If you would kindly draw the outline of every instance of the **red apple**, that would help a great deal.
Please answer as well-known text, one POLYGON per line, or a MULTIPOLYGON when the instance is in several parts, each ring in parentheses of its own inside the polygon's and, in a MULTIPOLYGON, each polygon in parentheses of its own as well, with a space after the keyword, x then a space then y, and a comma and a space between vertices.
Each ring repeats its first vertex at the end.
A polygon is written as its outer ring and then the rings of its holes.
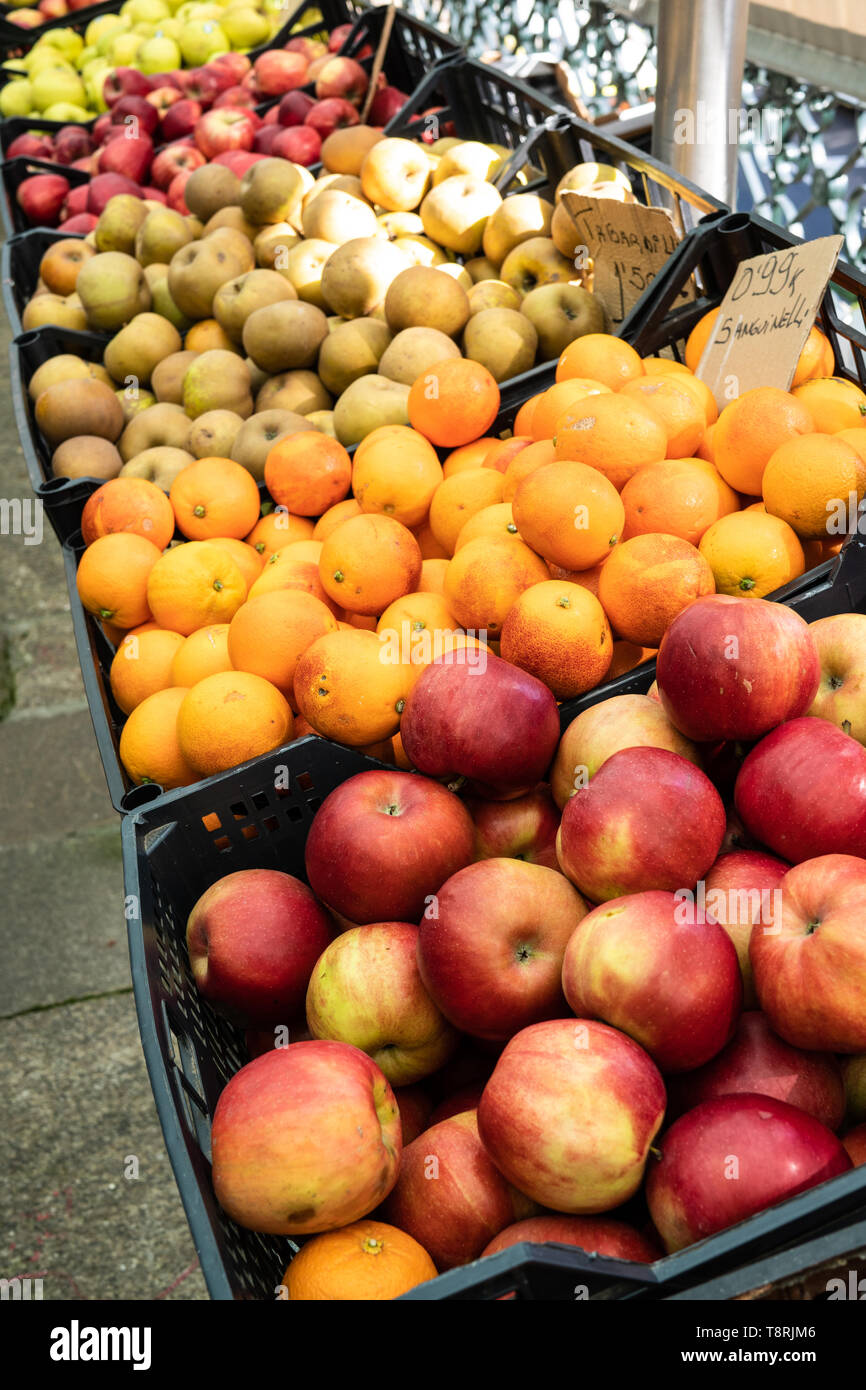
POLYGON ((441 1011, 459 1029, 476 1037, 505 1041, 527 1025, 564 1014, 561 984, 562 961, 569 938, 588 909, 580 896, 561 874, 538 865, 505 858, 474 863, 451 876, 437 892, 435 905, 422 920, 418 944, 418 963, 422 980, 441 1011))
POLYGON ((358 924, 388 921, 419 921, 443 883, 472 860, 474 831, 469 813, 457 797, 435 782, 403 771, 373 770, 350 777, 326 797, 313 820, 305 847, 306 876, 314 892, 331 907, 358 924))
POLYGON ((106 138, 115 138, 119 132, 112 126, 111 117, 111 111, 107 110, 97 117, 92 127, 91 134, 95 145, 99 146, 105 142, 106 138))
POLYGON ((170 108, 183 98, 179 88, 169 85, 164 85, 149 92, 145 98, 156 110, 161 120, 170 108))
POLYGON ((802 716, 814 701, 820 678, 820 664, 814 639, 804 619, 783 604, 717 594, 699 599, 681 612, 666 630, 657 656, 657 677, 661 703, 672 722, 686 736, 697 741, 713 742, 725 739, 756 740, 782 722, 802 716))
POLYGON ((375 94, 367 116, 368 123, 375 126, 385 126, 391 120, 398 115, 409 98, 407 94, 394 87, 386 86, 375 94))
POLYGON ((507 1179, 545 1207, 572 1214, 591 1214, 611 1210, 629 1199, 640 1185, 649 1149, 663 1119, 666 1096, 661 1074, 645 1051, 624 1034, 595 1021, 562 1019, 535 1024, 517 1034, 506 1046, 486 1086, 478 1108, 479 1133, 490 1156, 507 1179))
POLYGON ((245 148, 235 148, 225 150, 215 156, 211 162, 225 165, 241 179, 250 166, 266 156, 245 148))
POLYGON ((394 1094, 399 1110, 404 1149, 428 1127, 432 1106, 432 1101, 420 1085, 394 1087, 394 1094))
POLYGON ((181 89, 187 98, 198 102, 204 108, 211 106, 220 92, 235 84, 232 75, 226 68, 218 69, 209 65, 183 71, 178 74, 181 89))
POLYGON ((275 123, 264 123, 260 129, 255 134, 253 146, 253 152, 266 156, 275 157, 274 145, 283 128, 275 123))
POLYGON ((167 205, 174 210, 185 216, 189 215, 189 209, 184 196, 184 189, 193 172, 191 168, 186 168, 174 176, 167 190, 167 205))
POLYGON ((294 126, 303 124, 307 114, 316 105, 310 94, 297 90, 288 93, 282 98, 276 110, 278 122, 281 126, 294 126))
MULTIPOLYGON (((55 146, 50 139, 33 135, 29 133, 24 133, 13 140, 8 147, 5 157, 9 159, 20 157, 26 157, 35 159, 50 160, 57 158, 55 146)), ((64 159, 57 162, 66 163, 64 159)))
POLYGON ((277 127, 278 134, 272 146, 272 153, 295 163, 308 167, 318 162, 321 156, 322 141, 316 130, 306 125, 290 127, 277 127))
POLYGON ((851 735, 861 743, 866 745, 866 613, 838 613, 810 623, 810 631, 815 641, 821 666, 821 680, 815 700, 806 713, 811 716, 827 720, 851 735))
POLYGON ((328 52, 327 46, 320 41, 304 36, 299 36, 290 39, 284 46, 287 51, 300 53, 310 62, 328 52))
POLYGON ((218 880, 197 900, 187 921, 186 938, 195 982, 201 994, 217 1009, 243 1027, 265 1027, 285 1023, 301 1009, 314 966, 333 936, 333 924, 306 884, 288 874, 266 868, 236 871, 218 880))
POLYGON ((66 218, 59 224, 62 229, 69 234, 81 234, 85 235, 94 229, 98 221, 96 217, 89 213, 81 212, 66 218))
POLYGON ((562 987, 569 1004, 579 1018, 597 1018, 625 1032, 646 1050, 663 1073, 684 1072, 704 1065, 726 1045, 734 1031, 742 1003, 742 984, 735 950, 725 931, 694 902, 669 892, 651 891, 613 899, 583 918, 567 945, 562 970, 562 987))
POLYGON ((65 0, 39 0, 38 8, 39 12, 47 18, 57 18, 64 17, 69 11, 65 0))
POLYGON ((346 23, 337 26, 332 30, 329 36, 327 47, 328 53, 336 53, 341 49, 348 39, 352 32, 354 25, 350 23, 346 23))
MULTIPOLYGON (((74 161, 87 157, 93 153, 95 144, 90 132, 85 128, 79 125, 65 125, 57 133, 54 144, 54 156, 61 164, 72 165, 74 161)), ((11 153, 11 148, 7 153, 7 158, 11 153)))
POLYGON ((307 78, 308 61, 304 55, 295 51, 277 50, 269 50, 255 59, 252 69, 258 89, 265 96, 275 96, 305 85, 307 78))
POLYGON ((426 667, 408 695, 401 720, 401 737, 407 758, 418 771, 439 778, 462 776, 472 780, 481 795, 510 796, 528 791, 544 778, 558 742, 560 726, 557 704, 547 685, 486 650, 457 652, 438 657, 426 667), (471 666, 461 657, 481 658, 471 666))
POLYGON ((240 86, 232 86, 221 91, 213 103, 213 109, 221 109, 225 107, 231 107, 252 109, 258 104, 254 93, 240 86))
POLYGON ((110 109, 122 96, 133 95, 145 97, 152 88, 151 80, 136 69, 131 67, 116 67, 108 72, 103 84, 103 98, 110 109))
POLYGON ((303 123, 315 129, 323 141, 335 130, 358 124, 359 118, 357 109, 350 103, 341 98, 330 98, 325 100, 317 101, 309 110, 303 123))
POLYGON ((793 1048, 774 1033, 765 1015, 755 1010, 741 1014, 733 1038, 707 1065, 671 1082, 669 1116, 680 1114, 718 1096, 747 1093, 771 1096, 803 1110, 835 1132, 841 1126, 845 1111, 845 1091, 839 1062, 830 1054, 793 1048))
POLYGON ((192 172, 206 163, 205 157, 196 147, 175 143, 159 151, 155 156, 151 167, 150 176, 157 187, 167 191, 175 177, 183 172, 192 172))
POLYGON ((151 87, 151 91, 155 93, 166 87, 173 87, 178 93, 182 93, 182 72, 178 70, 158 73, 148 75, 151 87))
POLYGON ((664 1253, 656 1244, 627 1223, 604 1217, 575 1217, 556 1215, 541 1215, 526 1219, 508 1227, 493 1239, 482 1253, 486 1257, 519 1243, 553 1243, 577 1246, 587 1252, 618 1259, 651 1264, 664 1253))
POLYGON ((665 749, 636 747, 612 754, 587 785, 578 789, 565 805, 556 843, 561 869, 583 893, 595 903, 653 889, 671 891, 693 888, 715 862, 726 830, 724 804, 707 777, 687 759, 665 749))
POLYGON ((477 798, 467 799, 466 803, 475 827, 475 859, 513 858, 555 869, 559 869, 555 845, 560 816, 547 784, 540 784, 535 790, 517 798, 506 801, 493 801, 477 798))
POLYGON ((312 971, 306 998, 307 1021, 314 1037, 348 1043, 360 1048, 373 1058, 392 1086, 411 1085, 437 1070, 455 1050, 458 1039, 422 983, 417 960, 418 927, 406 922, 384 922, 354 928, 337 936, 323 952, 312 971))
POLYGON ((90 187, 86 183, 70 188, 65 204, 64 209, 66 216, 79 214, 93 211, 89 207, 90 187))
POLYGON ((165 141, 171 141, 185 137, 193 132, 197 122, 204 112, 200 103, 189 98, 181 98, 173 104, 163 117, 161 134, 165 141))
POLYGON ((866 861, 852 855, 836 854, 817 857, 793 867, 782 881, 782 919, 772 927, 752 930, 750 956, 758 998, 772 1028, 787 1042, 799 1048, 857 1054, 866 1048, 866 861))
POLYGON ((247 55, 234 51, 215 56, 210 62, 207 67, 218 69, 227 73, 231 76, 233 85, 241 81, 246 74, 251 71, 252 63, 247 55))
POLYGON ((150 201, 157 202, 163 205, 167 205, 167 194, 161 189, 145 186, 141 191, 141 195, 145 200, 150 201))
POLYGON ((16 201, 32 225, 51 226, 56 225, 65 199, 70 189, 70 184, 66 178, 58 174, 38 174, 25 179, 17 188, 16 201))
POLYGON ((782 1101, 764 1095, 744 1094, 721 1097, 702 1103, 676 1121, 659 1143, 660 1157, 649 1165, 646 1193, 652 1218, 669 1254, 713 1234, 850 1169, 852 1164, 839 1139, 825 1126, 804 1111, 782 1101))
POLYGON ((753 928, 756 924, 771 926, 781 911, 781 882, 790 866, 781 860, 759 851, 740 850, 721 854, 707 874, 703 889, 707 909, 729 935, 737 953, 744 991, 744 1008, 757 1008, 757 1001, 749 956, 749 944, 753 928))
POLYGON ((866 1122, 848 1131, 841 1141, 854 1167, 866 1165, 866 1122))
POLYGON ((250 1230, 279 1235, 306 1234, 339 1228, 364 1217, 387 1195, 396 1180, 402 1144, 399 1114, 392 1090, 378 1068, 364 1052, 337 1042, 302 1041, 268 1052, 243 1067, 230 1080, 217 1102, 212 1125, 212 1174, 215 1196, 229 1217, 250 1230))
POLYGON ((866 856, 866 748, 845 732, 822 719, 802 718, 785 723, 761 740, 746 758, 735 785, 735 807, 749 832, 776 853, 795 864, 818 856, 835 854, 866 856))
POLYGON ((436 1124, 455 1115, 471 1110, 476 1110, 485 1086, 486 1081, 479 1080, 456 1091, 437 1105, 430 1117, 430 1125, 436 1124))
POLYGON ((100 173, 116 173, 121 174, 140 185, 149 172, 153 157, 154 149, 152 139, 143 133, 136 138, 120 138, 105 145, 100 152, 98 164, 100 173))
POLYGON ((112 107, 110 113, 112 125, 125 127, 124 134, 130 139, 142 132, 151 136, 160 124, 160 117, 154 106, 146 98, 136 95, 124 95, 112 107))
POLYGON ((493 1163, 480 1139, 475 1113, 465 1112, 429 1128, 403 1150, 398 1179, 383 1209, 383 1219, 412 1235, 427 1250, 440 1272, 477 1259, 493 1236, 510 1224, 535 1212, 535 1204, 509 1184, 493 1163))
POLYGON ((315 90, 316 97, 319 101, 330 98, 343 98, 355 105, 359 105, 369 86, 369 79, 366 70, 354 59, 344 56, 336 56, 329 59, 319 71, 316 77, 315 90))
POLYGON ((224 152, 241 149, 249 151, 252 147, 255 130, 248 111, 230 107, 209 111, 196 122, 194 129, 196 145, 208 160, 224 152))

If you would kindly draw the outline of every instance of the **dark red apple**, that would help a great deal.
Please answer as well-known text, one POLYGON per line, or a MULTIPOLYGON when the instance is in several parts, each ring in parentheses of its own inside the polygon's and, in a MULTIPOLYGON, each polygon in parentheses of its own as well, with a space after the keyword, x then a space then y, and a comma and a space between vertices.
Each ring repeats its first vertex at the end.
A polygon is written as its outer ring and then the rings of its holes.
POLYGON ((805 717, 785 723, 761 740, 746 758, 735 785, 735 806, 747 830, 769 848, 794 864, 822 855, 837 854, 866 856, 866 748, 841 729, 819 718, 805 717))
POLYGON ((315 129, 323 141, 335 130, 358 124, 359 120, 358 110, 349 102, 341 98, 330 98, 315 102, 305 117, 304 124, 315 129))
POLYGON ((232 148, 217 154, 210 162, 225 165, 241 179, 250 166, 266 156, 255 152, 251 149, 241 148, 232 148))
POLYGON ((308 882, 319 897, 350 920, 360 924, 388 921, 419 922, 443 883, 472 860, 474 833, 470 815, 457 797, 436 782, 403 771, 371 770, 349 778, 326 797, 314 818, 306 843, 305 859, 308 882))
POLYGON ((329 36, 327 47, 330 53, 337 53, 347 41, 353 29, 353 24, 349 23, 345 23, 337 26, 332 30, 329 36))
POLYGON ((178 74, 182 90, 187 98, 198 102, 204 108, 210 107, 221 91, 234 84, 231 73, 224 68, 220 70, 208 65, 203 67, 189 69, 178 74))
POLYGON ((98 162, 100 173, 114 173, 121 174, 137 184, 141 184, 149 172, 154 152, 153 142, 149 136, 143 133, 136 138, 121 138, 111 141, 101 149, 98 162))
POLYGON ((814 1117, 788 1103, 762 1095, 744 1094, 705 1101, 676 1121, 659 1142, 660 1157, 649 1162, 646 1192, 652 1218, 669 1254, 709 1236, 852 1168, 851 1161, 837 1137, 814 1117))
POLYGON ((253 145, 253 151, 262 155, 276 157, 273 149, 275 141, 284 129, 275 123, 269 123, 265 122, 255 134, 253 145))
POLYGON ((541 1215, 528 1218, 508 1227, 493 1239, 481 1254, 485 1256, 492 1255, 519 1243, 553 1243, 577 1246, 587 1252, 618 1259, 651 1264, 664 1254, 660 1247, 627 1223, 604 1217, 580 1217, 557 1215, 541 1215))
POLYGON ((213 109, 221 109, 225 107, 232 107, 252 109, 258 104, 254 93, 238 85, 227 88, 220 92, 213 103, 213 109))
POLYGON ((739 850, 728 853, 722 853, 706 875, 703 892, 707 909, 727 932, 737 952, 744 991, 744 1007, 750 1009, 758 1007, 749 957, 749 943, 754 925, 771 926, 781 912, 781 882, 790 866, 783 861, 760 851, 739 850))
POLYGON ((272 146, 272 153, 295 163, 308 167, 318 162, 321 156, 322 141, 316 130, 306 125, 290 127, 277 127, 279 133, 272 146))
POLYGON ((163 117, 161 134, 165 141, 169 142, 190 135, 194 130, 196 123, 203 113, 203 109, 199 102, 191 99, 183 97, 173 104, 163 117))
POLYGON ((111 108, 111 124, 125 127, 124 134, 131 138, 141 132, 151 136, 160 124, 159 114, 153 105, 143 96, 128 94, 120 98, 111 108))
MULTIPOLYGON (((89 131, 81 125, 68 125, 63 127, 57 133, 54 144, 54 156, 61 164, 70 165, 75 161, 91 155, 95 147, 95 143, 89 131)), ((11 155, 11 146, 7 156, 11 155)))
POLYGON ((58 162, 66 163, 66 160, 60 160, 56 154, 55 144, 49 139, 44 137, 38 137, 29 133, 25 133, 16 137, 9 145, 6 151, 6 158, 25 157, 44 160, 49 160, 58 158, 58 162))
POLYGON ((127 67, 116 67, 108 72, 103 84, 103 96, 106 103, 109 108, 113 107, 123 96, 134 95, 145 97, 152 88, 151 80, 135 68, 127 67))
POLYGON ((284 95, 277 108, 278 116, 278 123, 282 126, 294 126, 303 124, 308 113, 315 104, 314 99, 308 94, 299 90, 295 90, 284 95))
POLYGON ((367 118, 368 123, 375 126, 384 126, 400 112, 408 99, 408 95, 394 87, 384 86, 373 98, 367 118))
POLYGON ((717 594, 698 599, 679 614, 666 630, 657 656, 657 679, 661 702, 670 720, 686 737, 703 742, 758 739, 780 723, 806 714, 817 692, 821 671, 817 646, 805 620, 783 604, 717 594))
POLYGON ((470 779, 481 795, 510 796, 530 790, 545 777, 559 741, 560 724, 557 704, 547 685, 484 649, 467 655, 484 659, 472 665, 459 659, 467 654, 462 650, 436 658, 427 666, 406 699, 400 729, 404 751, 414 767, 427 775, 442 778, 460 776, 470 779))
POLYGON ((507 801, 494 801, 478 798, 468 798, 465 803, 475 826, 475 859, 513 858, 555 869, 559 868, 556 852, 556 837, 560 822, 560 814, 547 784, 540 784, 534 791, 507 801))
POLYGON ((63 205, 70 188, 68 180, 60 174, 36 174, 22 181, 17 190, 16 201, 32 225, 52 226, 56 225, 63 205))
POLYGON ((628 894, 653 890, 691 890, 716 861, 727 823, 723 803, 709 779, 688 760, 663 748, 642 747, 620 750, 605 761, 588 784, 578 789, 565 805, 556 845, 561 869, 590 900, 599 903, 628 894))
POLYGON ((149 201, 154 201, 163 204, 167 204, 167 194, 163 190, 149 186, 144 186, 141 191, 142 197, 149 201))
POLYGON ((417 1085, 394 1087, 394 1095, 400 1114, 403 1144, 404 1148, 414 1141, 429 1125, 432 1108, 432 1101, 422 1087, 417 1085))

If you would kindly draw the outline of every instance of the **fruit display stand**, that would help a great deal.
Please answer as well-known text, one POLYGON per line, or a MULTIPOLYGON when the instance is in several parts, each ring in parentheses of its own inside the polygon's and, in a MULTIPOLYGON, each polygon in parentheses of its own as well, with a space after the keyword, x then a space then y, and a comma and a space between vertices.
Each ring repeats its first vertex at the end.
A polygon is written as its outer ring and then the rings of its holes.
MULTIPOLYGON (((187 915, 203 890, 225 874, 248 868, 274 868, 303 877, 305 842, 315 810, 339 782, 377 764, 358 752, 310 737, 189 789, 174 792, 124 818, 122 826, 124 876, 132 975, 143 1048, 166 1144, 211 1298, 274 1300, 284 1269, 296 1247, 290 1239, 260 1235, 239 1227, 222 1213, 213 1195, 210 1176, 210 1122, 221 1089, 247 1059, 243 1036, 212 1011, 193 983, 184 938, 187 915)), ((573 1247, 520 1245, 451 1271, 403 1296, 415 1299, 494 1299, 510 1293, 525 1299, 660 1299, 701 1283, 708 1298, 731 1296, 712 1289, 723 1275, 769 1253, 789 1250, 788 1268, 802 1268, 798 1245, 838 1231, 844 1248, 857 1248, 852 1223, 866 1216, 866 1168, 860 1167, 828 1181, 698 1243, 646 1265, 589 1255, 573 1247)), ((642 1221, 639 1204, 629 1220, 642 1221)))

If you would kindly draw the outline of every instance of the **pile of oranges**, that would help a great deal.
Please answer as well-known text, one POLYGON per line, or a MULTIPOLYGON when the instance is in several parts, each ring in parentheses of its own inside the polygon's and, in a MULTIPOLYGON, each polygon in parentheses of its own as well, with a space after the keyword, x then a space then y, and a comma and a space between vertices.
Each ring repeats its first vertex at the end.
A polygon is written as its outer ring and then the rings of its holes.
POLYGON ((480 363, 450 358, 421 375, 409 391, 409 424, 375 428, 351 455, 333 437, 310 430, 278 440, 266 460, 265 481, 276 508, 262 517, 258 488, 247 470, 227 458, 204 458, 183 468, 167 495, 149 481, 118 477, 96 491, 85 506, 78 590, 85 607, 102 621, 117 648, 111 671, 112 694, 126 718, 120 756, 132 781, 183 786, 313 732, 407 767, 398 732, 405 698, 427 663, 443 652, 467 660, 487 647, 546 683, 558 700, 569 700, 650 658, 675 615, 695 599, 713 592, 764 597, 839 551, 846 528, 830 524, 839 509, 866 494, 866 393, 833 375, 832 349, 818 328, 812 330, 790 391, 761 387, 745 390, 719 412, 711 391, 693 374, 714 317, 708 314, 688 339, 685 361, 641 356, 620 339, 601 333, 578 338, 561 354, 554 384, 521 406, 509 438, 488 434, 500 408, 499 386, 480 363))

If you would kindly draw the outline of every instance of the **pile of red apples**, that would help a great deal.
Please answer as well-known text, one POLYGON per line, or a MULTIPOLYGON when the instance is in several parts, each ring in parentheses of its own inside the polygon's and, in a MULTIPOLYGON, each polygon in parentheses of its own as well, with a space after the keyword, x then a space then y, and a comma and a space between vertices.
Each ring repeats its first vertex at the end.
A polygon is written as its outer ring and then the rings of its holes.
MULTIPOLYGON (((270 49, 253 60, 236 52, 225 53, 202 67, 147 76, 133 68, 116 68, 105 79, 104 96, 108 109, 90 126, 70 124, 53 134, 24 133, 11 142, 5 155, 52 162, 90 175, 89 181, 74 185, 61 173, 37 173, 22 181, 17 190, 17 202, 33 226, 61 227, 68 232, 90 232, 111 196, 131 193, 187 213, 182 190, 192 171, 208 162, 226 163, 240 178, 249 166, 264 157, 282 157, 309 168, 318 162, 323 141, 335 130, 359 123, 370 80, 362 61, 372 53, 367 45, 355 59, 338 53, 352 26, 336 27, 327 46, 309 38, 290 39, 285 49, 270 49)), ((408 95, 389 84, 381 71, 366 120, 373 127, 384 127, 403 107, 408 95)))
POLYGON ((603 700, 582 712, 561 737, 559 709, 546 686, 490 653, 483 671, 439 660, 426 669, 406 701, 400 735, 415 772, 370 768, 328 794, 311 824, 305 848, 306 883, 272 866, 239 870, 215 882, 191 909, 186 939, 196 985, 206 1000, 246 1032, 251 1060, 227 1083, 212 1120, 213 1181, 217 1200, 234 1221, 260 1232, 298 1237, 343 1226, 372 1213, 421 1242, 441 1273, 522 1240, 554 1240, 623 1259, 649 1261, 688 1246, 866 1161, 866 617, 855 613, 808 623, 782 604, 714 595, 695 602, 670 624, 657 657, 657 690, 603 700))

